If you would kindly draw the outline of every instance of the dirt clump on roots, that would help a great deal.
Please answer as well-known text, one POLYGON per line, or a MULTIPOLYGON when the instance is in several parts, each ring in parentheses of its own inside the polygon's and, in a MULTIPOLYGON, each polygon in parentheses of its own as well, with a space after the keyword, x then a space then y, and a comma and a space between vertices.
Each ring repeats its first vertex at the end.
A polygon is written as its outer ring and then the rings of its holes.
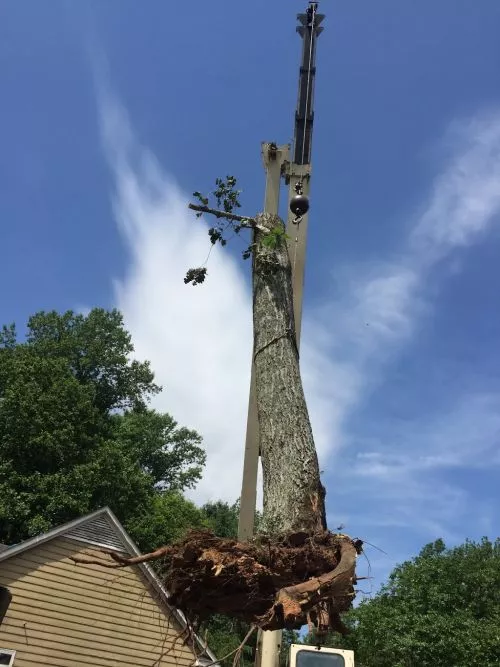
MULTIPOLYGON (((307 623, 311 626, 346 631, 340 620, 340 614, 350 609, 355 593, 355 562, 362 549, 362 541, 326 531, 312 535, 297 533, 278 538, 260 536, 248 542, 216 537, 208 530, 191 530, 185 538, 173 545, 163 547, 149 554, 128 558, 108 552, 115 562, 105 565, 109 567, 122 567, 148 561, 155 561, 155 567, 169 595, 169 603, 181 610, 196 624, 214 614, 223 614, 267 630, 299 627, 307 623)), ((83 559, 78 562, 90 562, 83 559)))

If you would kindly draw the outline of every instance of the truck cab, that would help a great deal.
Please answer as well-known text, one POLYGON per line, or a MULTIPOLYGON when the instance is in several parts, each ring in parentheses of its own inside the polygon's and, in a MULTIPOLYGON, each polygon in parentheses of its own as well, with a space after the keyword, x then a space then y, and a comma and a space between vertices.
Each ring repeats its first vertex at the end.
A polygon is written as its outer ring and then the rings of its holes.
POLYGON ((346 650, 324 647, 319 647, 307 646, 299 644, 292 644, 290 647, 290 658, 289 667, 354 667, 354 651, 346 650))

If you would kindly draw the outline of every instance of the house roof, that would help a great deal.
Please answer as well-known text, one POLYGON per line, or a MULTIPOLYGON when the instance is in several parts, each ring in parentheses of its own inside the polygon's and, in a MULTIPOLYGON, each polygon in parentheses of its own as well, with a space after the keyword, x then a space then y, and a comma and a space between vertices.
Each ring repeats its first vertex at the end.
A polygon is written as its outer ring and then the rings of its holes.
MULTIPOLYGON (((90 514, 52 529, 45 533, 34 537, 13 546, 0 545, 0 563, 33 548, 59 537, 64 537, 93 545, 126 553, 132 556, 136 556, 142 554, 138 548, 109 507, 105 507, 90 514)), ((146 578, 158 594, 162 602, 176 618, 183 629, 188 625, 184 614, 168 603, 168 593, 153 569, 146 562, 137 565, 142 571, 146 578)), ((209 658, 198 658, 196 665, 202 667, 217 660, 214 654, 208 649, 198 636, 196 636, 199 646, 209 658)))

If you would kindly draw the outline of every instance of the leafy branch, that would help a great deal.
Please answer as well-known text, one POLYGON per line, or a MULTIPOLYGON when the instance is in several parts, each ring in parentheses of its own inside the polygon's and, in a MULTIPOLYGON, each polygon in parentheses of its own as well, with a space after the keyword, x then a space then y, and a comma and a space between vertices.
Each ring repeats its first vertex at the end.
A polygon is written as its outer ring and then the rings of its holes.
MULTIPOLYGON (((241 208, 239 197, 241 191, 236 189, 237 181, 234 176, 228 176, 224 179, 216 178, 215 188, 207 197, 198 191, 194 192, 193 197, 200 203, 189 203, 188 208, 195 211, 197 219, 204 214, 212 215, 216 221, 214 225, 207 230, 212 247, 219 242, 221 246, 226 246, 228 241, 226 234, 229 229, 233 236, 240 233, 242 229, 258 230, 261 234, 260 245, 270 250, 274 250, 288 239, 284 227, 280 225, 270 228, 259 223, 259 216, 253 218, 234 213, 235 209, 241 208), (210 199, 215 200, 216 207, 209 205, 210 199)), ((197 285, 204 282, 207 274, 206 261, 203 266, 189 269, 184 279, 185 284, 197 285)), ((258 247, 253 241, 242 253, 243 259, 249 259, 258 247)))

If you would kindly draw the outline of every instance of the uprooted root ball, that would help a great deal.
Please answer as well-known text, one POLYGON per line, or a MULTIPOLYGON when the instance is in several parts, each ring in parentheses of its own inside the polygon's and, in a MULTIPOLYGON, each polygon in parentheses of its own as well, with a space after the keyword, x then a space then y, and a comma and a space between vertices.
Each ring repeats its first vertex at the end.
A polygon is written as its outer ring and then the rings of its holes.
POLYGON ((111 552, 115 568, 153 560, 169 594, 169 602, 186 613, 192 619, 202 620, 215 613, 222 614, 253 624, 265 630, 299 626, 311 621, 316 625, 329 625, 339 630, 339 614, 350 608, 354 595, 356 557, 361 551, 362 543, 344 535, 325 532, 313 535, 297 533, 276 539, 261 536, 249 542, 216 537, 209 531, 192 530, 179 542, 140 557, 126 558, 111 552))

